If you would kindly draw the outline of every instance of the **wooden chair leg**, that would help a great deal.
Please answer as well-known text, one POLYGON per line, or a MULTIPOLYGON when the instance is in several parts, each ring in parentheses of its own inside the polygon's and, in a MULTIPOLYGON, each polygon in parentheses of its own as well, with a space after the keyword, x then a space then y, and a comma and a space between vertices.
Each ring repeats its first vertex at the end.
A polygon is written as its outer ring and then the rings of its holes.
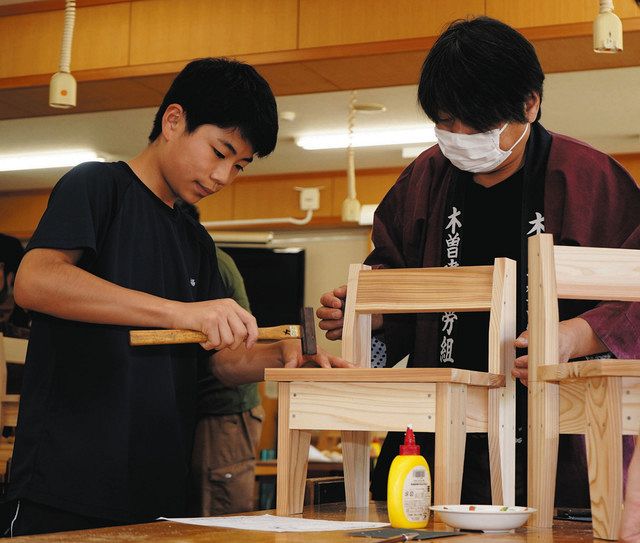
POLYGON ((461 384, 437 383, 436 388, 435 475, 434 504, 460 504, 466 440, 466 430, 465 421, 466 417, 467 389, 466 385, 461 384))
POLYGON ((528 387, 528 479, 527 485, 528 493, 527 503, 531 507, 538 510, 530 516, 528 524, 537 527, 552 528, 559 438, 559 385, 552 383, 529 380, 528 387))
POLYGON ((370 454, 370 436, 368 431, 341 431, 342 439, 341 437, 343 460, 343 465, 345 484, 346 504, 348 508, 354 508, 369 507, 370 454))
POLYGON ((621 377, 616 377, 587 378, 586 385, 586 404, 585 409, 587 424, 586 438, 591 508, 594 536, 601 539, 616 540, 619 532, 622 512, 623 492, 621 391, 621 377))
POLYGON ((504 387, 489 390, 488 437, 492 504, 497 505, 515 505, 515 387, 504 387))
POLYGON ((306 430, 289 429, 290 413, 290 383, 281 381, 278 386, 278 440, 276 497, 276 513, 283 516, 302 513, 304 498, 304 491, 307 472, 309 449, 311 438, 311 432, 306 430))

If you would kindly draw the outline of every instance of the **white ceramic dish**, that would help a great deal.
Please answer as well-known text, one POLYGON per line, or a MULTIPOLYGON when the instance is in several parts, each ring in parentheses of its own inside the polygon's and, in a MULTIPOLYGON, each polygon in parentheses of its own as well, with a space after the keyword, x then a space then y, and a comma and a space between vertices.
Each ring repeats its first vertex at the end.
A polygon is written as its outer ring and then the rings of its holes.
POLYGON ((530 514, 537 511, 533 508, 514 506, 484 505, 438 505, 430 507, 432 511, 439 513, 443 522, 455 528, 473 530, 479 530, 490 533, 510 531, 523 525, 527 520, 530 514))

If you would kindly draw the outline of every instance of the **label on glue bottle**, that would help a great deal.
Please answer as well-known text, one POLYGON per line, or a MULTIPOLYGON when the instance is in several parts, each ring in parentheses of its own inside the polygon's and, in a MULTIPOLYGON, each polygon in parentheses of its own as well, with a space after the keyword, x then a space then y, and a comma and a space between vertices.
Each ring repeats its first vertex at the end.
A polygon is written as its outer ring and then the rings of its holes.
POLYGON ((427 477, 426 469, 422 466, 415 466, 407 475, 404 481, 403 492, 403 505, 404 513, 407 519, 414 522, 419 522, 428 517, 428 509, 430 502, 431 493, 430 482, 430 477, 427 477))

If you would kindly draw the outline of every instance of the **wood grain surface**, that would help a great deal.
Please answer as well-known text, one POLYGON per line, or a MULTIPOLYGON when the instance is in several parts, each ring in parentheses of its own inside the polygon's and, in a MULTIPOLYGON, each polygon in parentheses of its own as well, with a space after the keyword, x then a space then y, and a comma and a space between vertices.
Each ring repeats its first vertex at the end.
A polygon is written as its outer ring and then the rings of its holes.
MULTIPOLYGON (((127 542, 146 543, 291 543, 367 543, 372 540, 349 536, 346 531, 295 533, 258 532, 223 528, 210 528, 162 521, 145 524, 26 537, 13 538, 16 543, 30 543, 34 542, 53 543, 123 543, 127 542)), ((467 533, 458 539, 452 540, 457 543, 496 542, 525 543, 568 543, 593 541, 590 523, 563 521, 556 521, 552 529, 519 528, 513 533, 495 534, 467 533)), ((309 518, 344 521, 357 521, 388 522, 386 504, 382 502, 371 502, 368 508, 346 509, 343 503, 305 507, 302 517, 309 518)), ((434 523, 432 519, 427 529, 439 531, 447 531, 446 525, 434 523)), ((275 513, 273 511, 259 511, 251 514, 275 513)))

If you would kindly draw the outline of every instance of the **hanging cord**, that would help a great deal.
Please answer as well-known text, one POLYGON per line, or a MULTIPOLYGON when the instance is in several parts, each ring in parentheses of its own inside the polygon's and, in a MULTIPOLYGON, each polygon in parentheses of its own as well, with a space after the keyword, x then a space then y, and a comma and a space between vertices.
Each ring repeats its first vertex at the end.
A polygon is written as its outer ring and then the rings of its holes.
POLYGON ((599 13, 613 12, 614 9, 613 0, 599 0, 599 13))
POLYGON ((76 0, 66 0, 65 5, 64 28, 61 49, 59 67, 60 72, 70 73, 70 67, 72 44, 75 21, 76 13, 76 0))
POLYGON ((348 136, 347 159, 348 164, 347 171, 347 198, 354 200, 356 199, 355 161, 353 146, 353 136, 356 112, 355 106, 356 102, 356 91, 352 90, 350 99, 348 115, 347 119, 348 123, 348 136))

